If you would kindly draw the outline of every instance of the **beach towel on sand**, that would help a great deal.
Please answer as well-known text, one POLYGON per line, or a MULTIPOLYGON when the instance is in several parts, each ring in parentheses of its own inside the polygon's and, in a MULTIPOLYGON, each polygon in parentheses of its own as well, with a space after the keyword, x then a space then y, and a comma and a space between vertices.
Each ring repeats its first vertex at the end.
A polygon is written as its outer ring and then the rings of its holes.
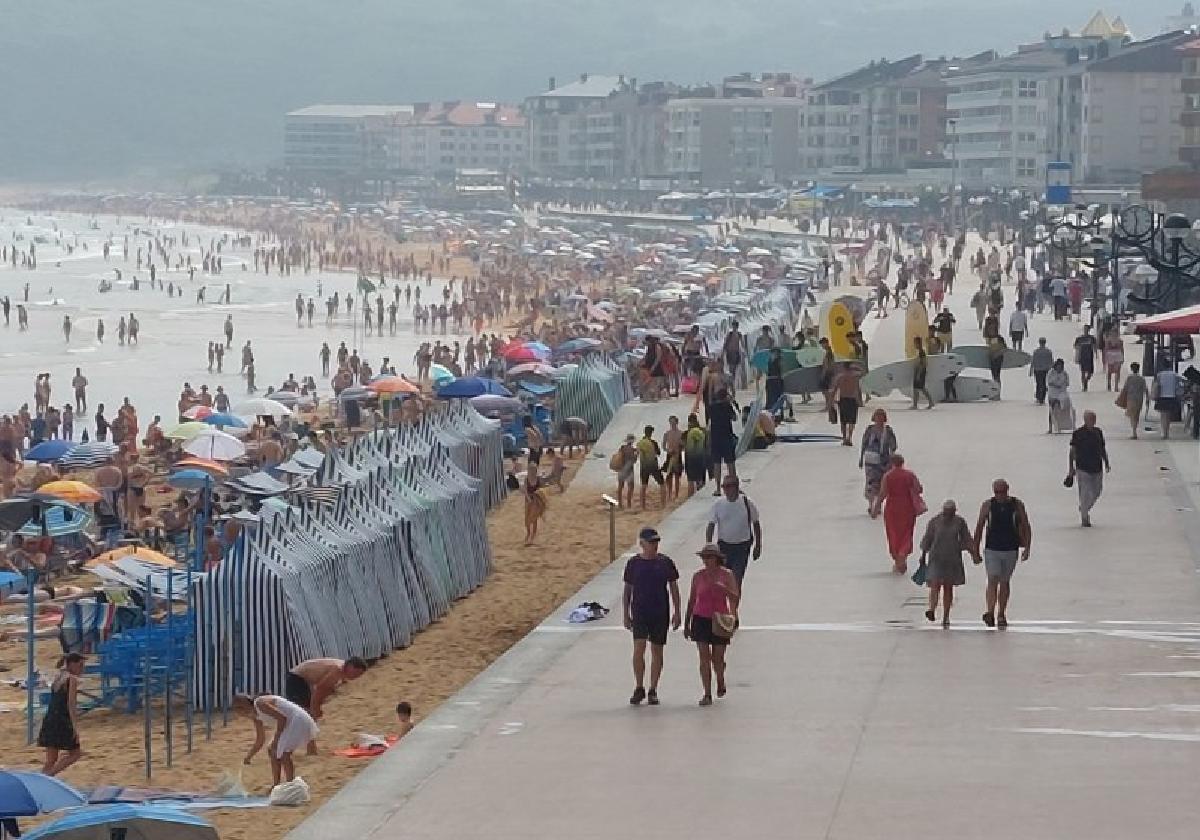
POLYGON ((395 735, 389 735, 383 738, 365 733, 359 733, 355 740, 354 744, 349 747, 334 750, 332 754, 344 757, 353 758, 375 757, 385 752, 400 739, 395 735))

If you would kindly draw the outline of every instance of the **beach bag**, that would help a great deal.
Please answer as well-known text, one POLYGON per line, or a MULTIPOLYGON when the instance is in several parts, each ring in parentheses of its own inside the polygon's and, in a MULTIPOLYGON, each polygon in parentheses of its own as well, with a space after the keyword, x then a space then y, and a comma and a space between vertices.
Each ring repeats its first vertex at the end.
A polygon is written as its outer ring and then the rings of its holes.
POLYGON ((918 567, 911 576, 913 583, 919 586, 923 586, 926 584, 927 576, 927 565, 925 562, 921 562, 918 567))
POLYGON ((612 472, 621 472, 623 458, 621 450, 617 450, 611 457, 609 461, 609 467, 612 472))
POLYGON ((733 614, 717 612, 713 614, 711 621, 713 635, 723 639, 730 639, 736 631, 738 624, 737 619, 733 614))
POLYGON ((912 492, 912 502, 915 514, 918 516, 922 515, 928 511, 927 505, 923 498, 922 494, 914 489, 912 492))
POLYGON ((308 784, 298 776, 291 781, 282 783, 271 789, 269 796, 269 804, 273 806, 293 806, 304 805, 311 801, 311 796, 308 784))
POLYGON ((681 384, 681 391, 686 394, 695 394, 699 387, 699 378, 693 375, 683 377, 681 384))
POLYGON ((1116 398, 1114 404, 1119 408, 1125 410, 1128 406, 1128 395, 1127 388, 1122 388, 1122 389, 1116 398))

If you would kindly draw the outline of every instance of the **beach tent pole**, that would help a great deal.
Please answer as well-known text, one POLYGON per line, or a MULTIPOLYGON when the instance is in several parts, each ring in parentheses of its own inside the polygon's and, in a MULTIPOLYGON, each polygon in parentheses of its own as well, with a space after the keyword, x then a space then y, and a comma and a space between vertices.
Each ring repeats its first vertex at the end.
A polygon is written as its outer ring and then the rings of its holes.
POLYGON ((165 703, 165 738, 166 764, 169 769, 173 762, 173 746, 172 725, 173 721, 172 706, 172 678, 174 662, 175 644, 173 634, 173 582, 174 577, 172 571, 168 570, 166 585, 167 613, 167 652, 165 674, 165 689, 164 693, 165 703))
POLYGON ((186 731, 186 752, 190 755, 193 749, 194 703, 193 692, 195 688, 195 662, 197 635, 195 622, 197 618, 195 607, 193 588, 192 570, 189 565, 187 572, 187 616, 189 623, 189 636, 190 644, 185 645, 186 667, 185 725, 186 731))
POLYGON ((147 575, 145 583, 144 614, 145 648, 144 653, 142 699, 143 707, 143 738, 146 776, 149 780, 152 776, 152 748, 151 739, 152 717, 150 689, 151 667, 150 610, 152 595, 151 577, 147 575))
POLYGON ((26 724, 27 746, 34 744, 35 692, 36 664, 35 659, 35 590, 36 572, 31 566, 27 571, 27 643, 26 647, 27 659, 26 687, 27 701, 27 719, 26 724))

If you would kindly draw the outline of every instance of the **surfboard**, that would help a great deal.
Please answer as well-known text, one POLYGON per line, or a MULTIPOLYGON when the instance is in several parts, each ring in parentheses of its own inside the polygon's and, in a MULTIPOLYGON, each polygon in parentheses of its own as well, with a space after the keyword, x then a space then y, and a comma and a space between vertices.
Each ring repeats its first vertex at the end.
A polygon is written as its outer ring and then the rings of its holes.
POLYGON ((924 304, 914 299, 907 306, 905 316, 905 338, 904 349, 906 357, 911 359, 916 357, 916 352, 914 338, 920 338, 924 344, 928 342, 929 326, 928 313, 924 304))
POLYGON ((830 307, 828 318, 829 331, 828 338, 836 359, 841 360, 849 360, 855 358, 853 347, 848 337, 856 328, 851 311, 844 304, 834 301, 830 307))
POLYGON ((785 392, 789 394, 811 394, 820 392, 821 366, 815 366, 798 368, 784 375, 783 382, 785 392))
MULTIPOLYGON (((1000 394, 1000 386, 989 378, 959 375, 955 379, 956 402, 972 402, 982 400, 998 399, 1000 394)), ((945 401, 944 379, 935 379, 931 377, 926 382, 927 388, 936 403, 940 403, 945 401)), ((911 386, 899 390, 911 399, 912 393, 911 386)))
MULTIPOLYGON (((781 373, 785 375, 793 370, 814 365, 819 365, 825 352, 818 346, 807 346, 799 350, 785 349, 781 350, 781 373)), ((751 363, 754 369, 766 374, 769 351, 763 350, 755 353, 752 358, 751 363)))
POLYGON ((817 323, 818 329, 818 334, 820 338, 830 338, 830 323, 829 319, 833 305, 833 301, 825 300, 821 305, 818 311, 817 323))
MULTIPOLYGON (((872 369, 862 378, 862 389, 873 396, 885 396, 896 390, 911 389, 915 365, 913 361, 901 360, 872 369)), ((934 392, 932 385, 935 380, 940 383, 947 377, 961 372, 966 366, 962 358, 951 354, 939 354, 927 357, 928 366, 926 384, 932 396, 934 392)))
MULTIPOLYGON (((950 352, 963 358, 968 368, 990 369, 990 357, 989 348, 984 345, 964 345, 954 347, 950 352)), ((1031 354, 1009 348, 1005 350, 1002 369, 1014 369, 1028 366, 1031 361, 1031 354)))

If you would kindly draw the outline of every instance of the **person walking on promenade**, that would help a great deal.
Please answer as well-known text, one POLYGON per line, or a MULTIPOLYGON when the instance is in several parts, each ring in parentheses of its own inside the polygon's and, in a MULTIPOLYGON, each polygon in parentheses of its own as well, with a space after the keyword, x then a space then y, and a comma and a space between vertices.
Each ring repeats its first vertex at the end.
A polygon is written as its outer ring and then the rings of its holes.
POLYGON ((872 423, 867 427, 862 436, 860 451, 859 467, 864 470, 864 494, 867 501, 867 513, 871 514, 880 491, 880 483, 884 474, 889 467, 892 454, 898 449, 898 443, 895 433, 887 423, 888 417, 886 411, 881 408, 875 410, 872 415, 872 423))
POLYGON ((679 573, 672 559, 659 552, 660 536, 654 528, 646 527, 639 532, 640 552, 628 560, 624 570, 623 624, 633 635, 633 651, 632 664, 636 686, 629 700, 631 705, 639 705, 644 699, 651 705, 658 705, 657 687, 663 669, 664 651, 669 631, 679 629, 681 622, 680 606, 679 573), (645 656, 648 643, 651 655, 649 690, 645 686, 645 656))
POLYGON ((1182 389, 1182 379, 1171 366, 1169 362, 1164 361, 1154 379, 1152 393, 1155 409, 1159 414, 1162 439, 1169 439, 1171 423, 1181 419, 1181 404, 1180 397, 1182 389))
POLYGON ((1135 362, 1130 364, 1130 372, 1122 385, 1116 400, 1116 405, 1123 409, 1131 427, 1131 439, 1137 439, 1138 426, 1147 396, 1147 386, 1144 378, 1140 373, 1140 365, 1135 362))
POLYGON ((924 616, 930 621, 935 621, 940 595, 942 607, 942 627, 949 627, 954 587, 965 584, 965 571, 962 559, 962 552, 967 551, 975 558, 975 546, 968 526, 964 519, 958 515, 956 503, 952 500, 945 500, 940 514, 931 518, 921 542, 920 565, 926 567, 925 582, 929 589, 929 604, 924 616))
POLYGON ((926 381, 928 370, 928 357, 921 337, 916 337, 912 340, 916 349, 916 354, 913 360, 914 367, 913 371, 912 398, 911 409, 918 409, 919 397, 923 395, 927 401, 926 409, 933 409, 934 401, 926 386, 926 381))
POLYGON ((1076 483, 1079 500, 1079 509, 1082 527, 1091 527, 1090 512, 1102 493, 1104 472, 1112 471, 1102 430, 1096 426, 1097 417, 1094 411, 1083 412, 1083 425, 1072 432, 1069 449, 1069 467, 1066 484, 1076 483))
POLYGON ((705 534, 706 543, 712 543, 715 535, 726 566, 735 576, 740 591, 750 558, 758 561, 762 550, 762 531, 758 509, 750 499, 740 492, 740 482, 735 475, 727 475, 721 485, 723 496, 713 504, 705 534))
POLYGON ((907 572, 907 558, 913 553, 913 536, 917 517, 926 511, 921 495, 924 490, 916 474, 906 468, 904 457, 898 453, 892 453, 890 460, 891 467, 881 479, 880 490, 872 512, 872 517, 877 517, 882 509, 889 552, 894 564, 894 571, 899 574, 907 572))
MULTIPOLYGON (((732 403, 730 392, 722 388, 716 395, 716 399, 710 408, 708 416, 709 428, 709 444, 711 452, 710 468, 713 470, 716 481, 720 485, 723 468, 726 475, 736 479, 736 469, 735 465, 738 439, 733 427, 738 412, 732 403)), ((719 495, 721 491, 716 491, 713 495, 719 495)))
POLYGON ((716 697, 725 697, 727 688, 725 652, 733 630, 736 626, 740 590, 735 575, 723 564, 724 554, 717 545, 707 544, 698 553, 704 565, 692 577, 686 610, 684 636, 696 644, 699 657, 699 667, 703 693, 698 705, 711 706, 713 701, 712 683, 714 674, 716 678, 716 697))
POLYGON ((1023 562, 1029 559, 1032 534, 1031 525, 1023 502, 1009 494, 1009 483, 1001 478, 993 481, 993 497, 983 502, 973 535, 976 560, 978 564, 982 545, 982 558, 987 575, 986 608, 981 620, 989 627, 1007 627, 1006 612, 1010 597, 1010 581, 1019 559, 1023 562))
POLYGON ((1064 359, 1056 359, 1046 378, 1046 398, 1049 405, 1048 414, 1048 433, 1055 434, 1074 426, 1074 409, 1068 390, 1070 382, 1069 375, 1065 369, 1064 359))
POLYGON ((1047 393, 1047 376, 1054 364, 1054 356, 1052 351, 1047 347, 1045 338, 1038 338, 1038 346, 1031 355, 1030 374, 1035 380, 1035 400, 1038 405, 1044 405, 1047 393))
POLYGON ((1090 325, 1083 325, 1082 334, 1074 340, 1074 346, 1076 353, 1076 361, 1080 369, 1082 391, 1087 392, 1090 380, 1094 374, 1095 360, 1098 350, 1096 339, 1090 332, 1090 325))
POLYGON ((832 385, 832 402, 836 406, 842 437, 842 446, 853 447, 853 435, 859 408, 863 403, 859 374, 852 362, 844 362, 832 385))
POLYGON ((1102 341, 1103 349, 1103 362, 1105 367, 1106 385, 1106 390, 1115 391, 1119 390, 1121 371, 1124 361, 1124 354, 1123 343, 1118 329, 1114 327, 1105 334, 1102 341))

